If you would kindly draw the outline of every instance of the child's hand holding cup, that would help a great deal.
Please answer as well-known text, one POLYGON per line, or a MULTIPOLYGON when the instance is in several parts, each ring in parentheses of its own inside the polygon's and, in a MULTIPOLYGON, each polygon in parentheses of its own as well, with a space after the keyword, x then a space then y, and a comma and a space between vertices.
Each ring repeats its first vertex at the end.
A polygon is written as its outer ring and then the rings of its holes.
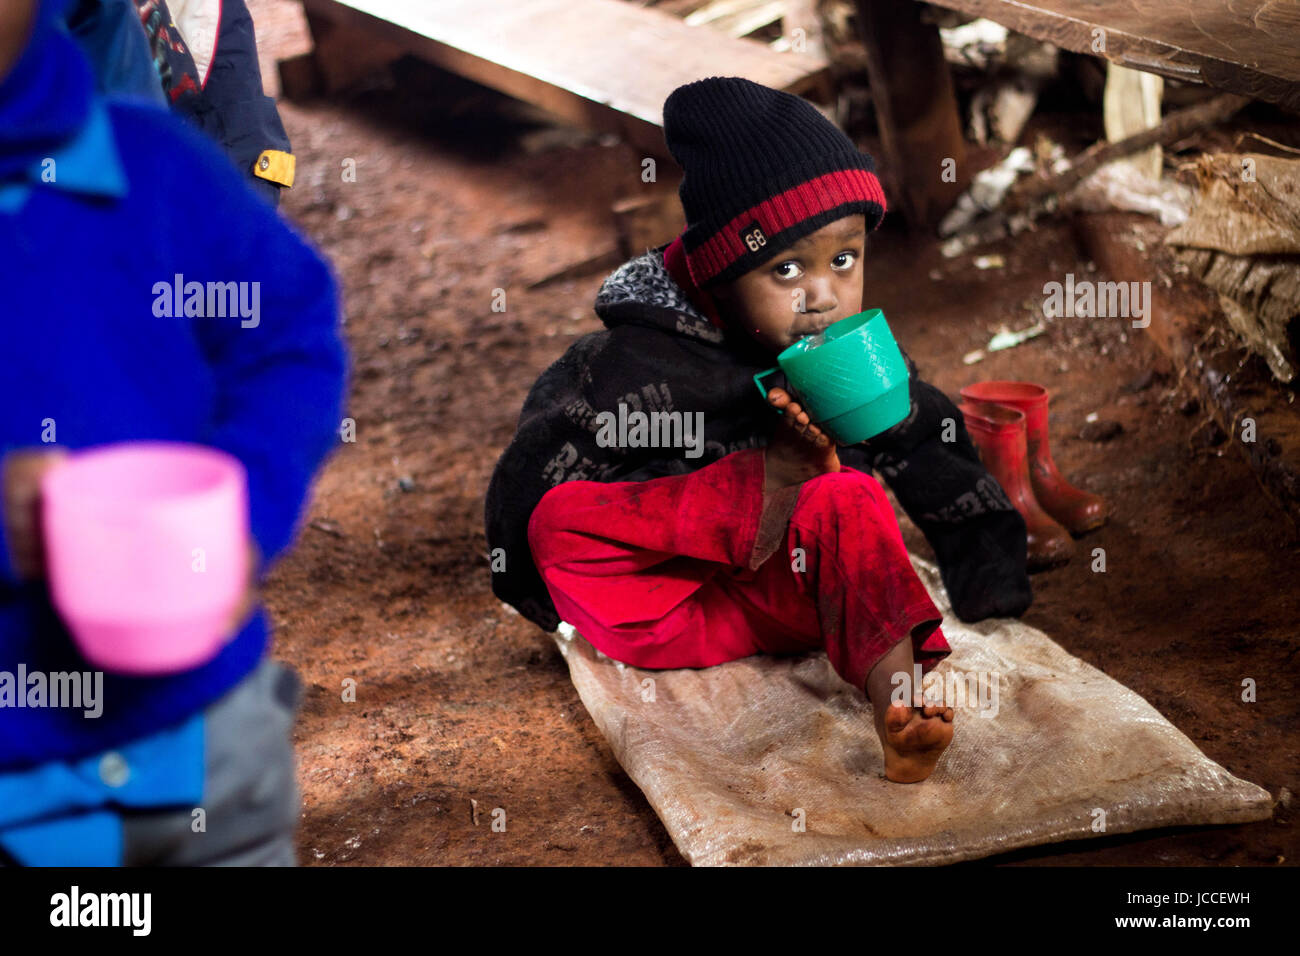
POLYGON ((74 454, 45 473, 41 482, 44 534, 51 598, 86 660, 108 671, 136 675, 170 674, 200 666, 216 655, 251 610, 253 593, 249 583, 257 561, 249 529, 246 472, 236 458, 210 447, 183 443, 135 442, 103 446, 74 454))
MULTIPOLYGON (((907 365, 880 309, 872 309, 836 322, 819 335, 806 337, 781 352, 776 360, 809 417, 838 444, 846 447, 865 441, 904 420, 911 408, 907 365)), ((775 367, 754 375, 755 384, 766 399, 768 392, 761 380, 779 369, 775 367)))
POLYGON ((39 446, 14 450, 5 455, 0 466, 0 516, 3 520, 4 541, 8 544, 9 559, 15 575, 21 582, 43 578, 45 573, 45 557, 41 527, 41 481, 46 472, 63 461, 67 454, 66 450, 57 446, 39 446))

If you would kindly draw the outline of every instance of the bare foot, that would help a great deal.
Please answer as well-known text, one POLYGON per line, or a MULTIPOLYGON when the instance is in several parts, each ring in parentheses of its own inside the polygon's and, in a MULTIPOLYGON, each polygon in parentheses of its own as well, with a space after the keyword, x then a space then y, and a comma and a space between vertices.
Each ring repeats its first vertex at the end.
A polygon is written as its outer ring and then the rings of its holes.
POLYGON ((765 457, 765 492, 770 493, 782 487, 797 484, 826 473, 838 472, 841 468, 835 444, 810 418, 806 412, 785 389, 773 388, 768 391, 768 401, 783 414, 767 446, 765 457))
POLYGON ((876 729, 884 749, 885 774, 888 780, 903 783, 913 783, 925 780, 934 770, 942 754, 951 743, 954 732, 954 711, 951 707, 926 705, 919 696, 914 707, 909 707, 900 700, 885 708, 876 709, 876 729))

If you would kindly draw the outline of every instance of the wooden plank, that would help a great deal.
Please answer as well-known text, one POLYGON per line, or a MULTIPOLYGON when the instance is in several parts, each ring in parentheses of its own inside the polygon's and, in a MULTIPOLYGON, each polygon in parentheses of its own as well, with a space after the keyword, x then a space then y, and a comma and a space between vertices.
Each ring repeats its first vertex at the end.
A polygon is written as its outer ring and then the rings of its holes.
POLYGON ((721 19, 732 17, 751 11, 762 4, 766 4, 769 0, 713 0, 685 15, 684 20, 689 26, 697 26, 711 24, 721 19))
POLYGON ((663 154, 662 104, 675 87, 706 76, 732 75, 796 93, 816 87, 829 69, 826 59, 807 53, 778 53, 757 42, 727 36, 706 28, 693 28, 657 9, 638 7, 620 0, 423 0, 303 0, 310 19, 321 18, 357 35, 353 42, 362 46, 370 37, 393 44, 449 70, 536 105, 578 125, 615 133, 651 152, 663 154))
MULTIPOLYGON (((1160 75, 1129 69, 1108 61, 1103 99, 1103 114, 1106 139, 1113 143, 1139 132, 1156 127, 1161 121, 1161 105, 1164 80, 1160 75)), ((1162 149, 1158 144, 1120 161, 1131 164, 1149 178, 1159 181, 1163 170, 1162 149)))
POLYGON ((1119 65, 1198 83, 1300 111, 1300 3, 1271 0, 1067 0, 931 0, 939 6, 990 19, 1016 31, 1076 52, 1101 56, 1119 65))
POLYGON ((957 103, 937 28, 921 21, 922 4, 892 0, 857 0, 858 23, 867 56, 868 76, 884 150, 881 175, 901 199, 910 226, 925 229, 933 227, 954 204, 969 180, 957 103), (953 181, 945 181, 944 170, 949 159, 953 181))
POLYGON ((714 2, 687 15, 683 22, 692 27, 706 25, 734 37, 746 36, 781 19, 784 14, 785 0, 714 0, 714 2))

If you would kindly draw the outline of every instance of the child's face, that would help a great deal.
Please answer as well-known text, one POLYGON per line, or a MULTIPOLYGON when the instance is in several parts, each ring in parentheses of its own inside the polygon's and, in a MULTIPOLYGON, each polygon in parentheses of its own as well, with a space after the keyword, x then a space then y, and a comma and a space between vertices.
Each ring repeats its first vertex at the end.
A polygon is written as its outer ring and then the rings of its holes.
POLYGON ((733 326, 738 327, 771 353, 779 353, 802 337, 821 331, 835 322, 862 311, 862 261, 866 243, 865 216, 860 214, 834 221, 802 239, 764 265, 713 291, 721 312, 733 326))

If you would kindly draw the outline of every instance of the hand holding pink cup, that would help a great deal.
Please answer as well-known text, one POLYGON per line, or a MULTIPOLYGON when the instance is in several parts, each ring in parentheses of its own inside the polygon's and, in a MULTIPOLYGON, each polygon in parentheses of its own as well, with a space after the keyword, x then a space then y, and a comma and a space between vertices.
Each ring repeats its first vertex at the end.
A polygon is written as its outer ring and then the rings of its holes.
POLYGON ((241 603, 248 583, 250 541, 246 476, 243 466, 229 454, 205 446, 179 443, 136 442, 107 445, 73 454, 42 478, 43 524, 50 591, 55 606, 87 661, 107 671, 142 676, 174 673, 199 666, 214 657, 231 636, 230 624, 241 603))

